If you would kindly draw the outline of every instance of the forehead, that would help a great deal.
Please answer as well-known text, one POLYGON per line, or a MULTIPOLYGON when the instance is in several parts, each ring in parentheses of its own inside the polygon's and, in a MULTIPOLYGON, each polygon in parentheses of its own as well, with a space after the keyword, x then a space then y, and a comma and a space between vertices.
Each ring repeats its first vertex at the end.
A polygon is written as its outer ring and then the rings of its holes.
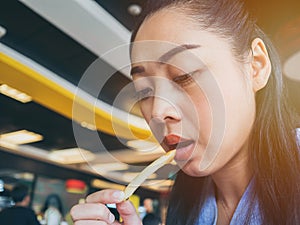
POLYGON ((211 49, 215 48, 224 49, 226 43, 214 33, 201 29, 200 25, 197 25, 181 12, 177 10, 166 9, 156 13, 145 20, 140 27, 138 31, 133 44, 132 45, 131 57, 132 63, 134 63, 146 60, 150 61, 159 59, 160 56, 171 49, 177 46, 188 45, 198 45, 202 46, 201 49, 209 48, 211 49))
POLYGON ((159 39, 163 36, 168 35, 171 39, 176 37, 172 36, 178 34, 177 31, 180 30, 193 27, 192 21, 181 11, 177 9, 163 9, 157 12, 156 12, 145 19, 139 28, 139 29, 135 38, 136 41, 143 40, 150 37, 154 40, 159 39))
POLYGON ((176 12, 169 9, 164 9, 152 15, 143 22, 140 27, 136 35, 132 49, 132 54, 135 54, 137 52, 152 52, 149 50, 160 49, 161 53, 166 51, 173 47, 170 45, 179 45, 185 43, 185 37, 181 37, 183 36, 178 34, 186 30, 189 23, 184 15, 183 16, 181 12, 176 18, 176 12), (146 43, 146 41, 152 41, 152 45, 150 42, 146 43), (143 42, 145 44, 135 44, 143 42), (161 42, 161 44, 158 43, 161 42))

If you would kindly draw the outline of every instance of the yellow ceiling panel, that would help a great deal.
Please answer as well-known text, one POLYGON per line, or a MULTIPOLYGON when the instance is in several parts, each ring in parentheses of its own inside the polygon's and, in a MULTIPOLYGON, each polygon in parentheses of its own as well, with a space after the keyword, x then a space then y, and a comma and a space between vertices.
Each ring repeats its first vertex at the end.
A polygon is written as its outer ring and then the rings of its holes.
POLYGON ((155 140, 152 135, 150 130, 129 123, 112 115, 108 112, 100 108, 93 105, 84 99, 77 96, 73 93, 59 84, 58 84, 32 69, 9 56, 0 52, 0 83, 4 83, 25 93, 31 96, 34 101, 70 119, 72 119, 79 123, 86 122, 86 123, 95 124, 96 128, 101 131, 106 133, 128 139, 147 139, 151 141, 155 140), (76 102, 75 113, 73 111, 75 102, 76 102))

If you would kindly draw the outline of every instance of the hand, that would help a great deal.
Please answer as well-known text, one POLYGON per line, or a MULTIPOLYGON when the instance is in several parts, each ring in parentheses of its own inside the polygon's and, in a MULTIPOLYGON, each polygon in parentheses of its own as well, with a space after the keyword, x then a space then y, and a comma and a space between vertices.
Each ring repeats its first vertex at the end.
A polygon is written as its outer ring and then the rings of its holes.
POLYGON ((80 204, 73 206, 70 212, 74 222, 74 225, 106 225, 110 224, 115 225, 143 225, 139 217, 136 212, 136 210, 130 201, 123 201, 124 197, 124 192, 116 190, 108 189, 93 193, 86 198, 86 203, 80 204), (118 211, 123 220, 122 224, 116 221, 114 216, 104 204, 110 204, 115 203, 118 211))

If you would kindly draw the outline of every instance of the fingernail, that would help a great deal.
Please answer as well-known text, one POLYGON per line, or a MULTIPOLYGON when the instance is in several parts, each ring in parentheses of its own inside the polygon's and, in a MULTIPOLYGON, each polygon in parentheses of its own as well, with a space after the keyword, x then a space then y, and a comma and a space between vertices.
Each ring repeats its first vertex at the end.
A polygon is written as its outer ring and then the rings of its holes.
POLYGON ((113 223, 115 220, 115 216, 111 213, 110 212, 109 219, 109 223, 113 223))
POLYGON ((125 195, 123 191, 117 191, 113 193, 113 197, 117 200, 123 200, 125 195))

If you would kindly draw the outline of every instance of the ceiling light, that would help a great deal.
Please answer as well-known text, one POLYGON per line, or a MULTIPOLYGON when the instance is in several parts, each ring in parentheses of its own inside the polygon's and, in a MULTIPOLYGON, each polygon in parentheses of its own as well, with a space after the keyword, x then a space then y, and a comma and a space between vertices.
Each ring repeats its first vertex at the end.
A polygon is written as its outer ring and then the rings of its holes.
POLYGON ((130 14, 134 16, 137 16, 141 14, 142 10, 141 6, 137 4, 131 4, 128 8, 129 15, 130 14))
MULTIPOLYGON (((0 43, 0 61, 2 62, 0 68, 2 72, 7 70, 11 71, 13 69, 16 75, 22 72, 22 76, 13 82, 16 87, 33 94, 32 98, 50 109, 55 109, 55 111, 71 119, 80 123, 86 121, 87 113, 81 113, 81 109, 94 113, 97 129, 109 134, 116 135, 122 138, 133 139, 133 137, 154 139, 149 128, 149 127, 143 118, 130 114, 128 116, 128 112, 116 108, 96 98, 50 71, 30 59, 10 48, 0 43), (60 95, 60 99, 54 98, 48 98, 54 93, 60 95), (32 92, 32 87, 42 87, 37 91, 32 92), (109 123, 113 123, 113 126, 104 126, 109 123), (111 111, 117 112, 112 116, 111 111), (24 81, 28 85, 24 85, 24 81)), ((11 81, 11 74, 5 73, 0 75, 0 80, 1 84, 8 83, 4 81, 11 81)))
POLYGON ((0 38, 4 36, 6 33, 6 29, 4 27, 0 26, 0 38))
POLYGON ((94 130, 93 131, 97 130, 96 126, 92 124, 88 123, 84 121, 82 123, 81 121, 81 126, 90 130, 94 130))
POLYGON ((52 151, 49 155, 49 158, 53 161, 54 161, 65 164, 70 164, 85 163, 91 161, 95 158, 95 155, 91 152, 87 150, 79 148, 72 148, 68 149, 65 149, 52 151))
POLYGON ((20 145, 21 144, 26 144, 35 142, 43 140, 43 136, 39 134, 25 130, 19 130, 21 131, 9 132, 11 133, 1 134, 0 137, 0 141, 7 142, 7 143, 20 145))
POLYGON ((3 85, 0 85, 0 93, 4 94, 5 95, 14 99, 23 103, 26 103, 32 101, 32 97, 20 91, 9 86, 5 84, 1 84, 3 85))
POLYGON ((22 172, 24 173, 17 173, 13 174, 13 177, 17 179, 20 179, 29 181, 33 181, 34 179, 34 174, 26 172, 22 172))

